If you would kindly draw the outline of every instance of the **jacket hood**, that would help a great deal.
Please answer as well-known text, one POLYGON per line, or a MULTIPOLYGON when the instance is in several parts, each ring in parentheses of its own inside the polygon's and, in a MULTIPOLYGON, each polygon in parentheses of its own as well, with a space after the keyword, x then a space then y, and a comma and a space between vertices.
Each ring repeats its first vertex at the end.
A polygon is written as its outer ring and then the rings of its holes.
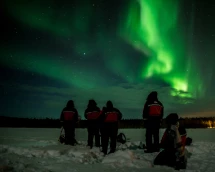
POLYGON ((166 122, 167 126, 176 125, 176 124, 179 120, 178 114, 176 113, 173 113, 169 114, 166 118, 166 122))
POLYGON ((66 107, 70 108, 74 108, 74 101, 73 100, 69 100, 67 103, 66 107))
POLYGON ((113 108, 113 103, 111 101, 107 101, 106 106, 108 109, 113 108))
POLYGON ((97 102, 96 104, 95 100, 91 99, 92 100, 89 100, 88 104, 88 108, 93 108, 97 106, 97 102))
POLYGON ((147 101, 158 101, 157 95, 159 94, 155 91, 154 91, 150 93, 147 98, 147 101))

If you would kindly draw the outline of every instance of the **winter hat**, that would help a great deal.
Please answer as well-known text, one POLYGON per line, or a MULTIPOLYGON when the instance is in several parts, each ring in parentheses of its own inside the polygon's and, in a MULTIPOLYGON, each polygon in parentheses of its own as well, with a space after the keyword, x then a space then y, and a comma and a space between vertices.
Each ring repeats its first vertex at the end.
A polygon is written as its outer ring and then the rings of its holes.
POLYGON ((171 125, 176 125, 177 121, 178 123, 179 118, 177 113, 173 113, 169 114, 166 118, 166 123, 168 126, 171 125))
POLYGON ((157 95, 158 95, 157 91, 152 91, 147 97, 147 101, 158 101, 157 95))
POLYGON ((97 102, 96 104, 95 100, 91 99, 90 101, 89 99, 88 108, 92 107, 96 107, 97 106, 97 102))
POLYGON ((109 108, 113 108, 113 103, 109 100, 108 102, 107 100, 106 107, 109 108))
POLYGON ((74 107, 74 101, 73 100, 69 100, 67 103, 67 107, 72 108, 74 107))

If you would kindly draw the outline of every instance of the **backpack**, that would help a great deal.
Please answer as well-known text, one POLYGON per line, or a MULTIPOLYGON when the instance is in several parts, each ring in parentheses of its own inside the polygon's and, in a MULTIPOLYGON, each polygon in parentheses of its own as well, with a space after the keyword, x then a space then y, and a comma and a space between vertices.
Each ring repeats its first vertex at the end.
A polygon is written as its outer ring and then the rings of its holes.
POLYGON ((189 146, 190 146, 192 142, 192 138, 188 137, 186 139, 186 145, 189 146))
POLYGON ((63 126, 61 129, 60 135, 58 140, 61 144, 65 143, 65 134, 63 126))
POLYGON ((122 143, 122 144, 126 143, 126 136, 122 133, 120 133, 117 137, 117 142, 122 143))
MULTIPOLYGON (((61 129, 60 135, 58 140, 61 144, 65 144, 66 139, 65 138, 65 132, 63 126, 61 129)), ((75 138, 74 139, 74 144, 79 144, 75 138)))

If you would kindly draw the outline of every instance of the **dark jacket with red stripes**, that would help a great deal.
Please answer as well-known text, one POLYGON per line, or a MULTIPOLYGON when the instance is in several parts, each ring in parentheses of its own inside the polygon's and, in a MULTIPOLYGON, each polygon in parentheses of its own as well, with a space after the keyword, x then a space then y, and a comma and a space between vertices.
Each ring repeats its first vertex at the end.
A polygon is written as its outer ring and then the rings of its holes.
POLYGON ((109 126, 118 127, 118 123, 122 118, 122 114, 118 109, 113 107, 114 108, 111 108, 103 107, 102 112, 100 118, 100 119, 103 124, 103 126, 107 126, 105 127, 109 126))
POLYGON ((99 118, 101 114, 101 112, 100 108, 96 106, 97 107, 91 108, 87 108, 85 111, 84 115, 87 120, 88 126, 89 127, 99 127, 100 120, 99 122, 99 119, 101 118, 99 118))
POLYGON ((69 107, 65 107, 62 111, 60 118, 60 121, 63 122, 63 125, 68 127, 70 126, 74 126, 78 120, 78 112, 75 108, 69 107))
POLYGON ((178 129, 181 136, 181 142, 176 144, 175 146, 174 139, 174 133, 176 133, 169 128, 166 129, 163 135, 161 140, 160 147, 168 151, 173 151, 175 152, 177 148, 181 147, 181 151, 184 151, 186 143, 187 133, 185 128, 183 127, 179 127, 179 129, 178 129))
POLYGON ((153 100, 155 101, 147 101, 144 106, 143 113, 143 119, 146 120, 147 120, 147 123, 151 126, 155 126, 153 125, 160 126, 160 123, 163 118, 163 114, 164 108, 161 102, 157 100, 153 100))

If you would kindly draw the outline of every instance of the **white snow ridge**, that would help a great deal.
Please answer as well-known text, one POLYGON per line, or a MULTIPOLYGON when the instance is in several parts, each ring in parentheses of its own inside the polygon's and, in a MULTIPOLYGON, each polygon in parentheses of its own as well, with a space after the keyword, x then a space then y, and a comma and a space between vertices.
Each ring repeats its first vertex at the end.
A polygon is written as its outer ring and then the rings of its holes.
MULTIPOLYGON (((86 172, 90 171, 97 172, 104 172, 109 171, 113 172, 118 171, 123 172, 137 172, 141 171, 152 172, 170 172, 175 170, 171 168, 163 166, 154 166, 152 162, 158 153, 145 154, 143 150, 137 148, 144 140, 144 130, 135 130, 135 132, 130 132, 133 130, 122 130, 128 138, 134 133, 143 132, 143 139, 141 135, 140 141, 136 141, 138 138, 131 138, 131 141, 123 145, 117 144, 117 150, 114 154, 110 154, 106 156, 103 155, 98 148, 89 149, 86 145, 86 139, 87 131, 82 129, 77 129, 76 135, 80 137, 77 138, 80 144, 75 146, 63 145, 59 144, 57 140, 60 132, 60 129, 16 129, 0 128, 0 171, 27 172, 57 172, 61 171, 76 172, 86 172)), ((192 130, 190 136, 194 138, 193 144, 187 148, 191 156, 188 159, 187 170, 179 170, 185 172, 215 172, 215 167, 214 163, 215 155, 215 141, 199 140, 197 136, 201 133, 205 133, 206 136, 208 132, 212 133, 211 129, 203 129, 195 134, 195 130, 192 130)), ((213 132, 215 135, 215 130, 213 132)))

